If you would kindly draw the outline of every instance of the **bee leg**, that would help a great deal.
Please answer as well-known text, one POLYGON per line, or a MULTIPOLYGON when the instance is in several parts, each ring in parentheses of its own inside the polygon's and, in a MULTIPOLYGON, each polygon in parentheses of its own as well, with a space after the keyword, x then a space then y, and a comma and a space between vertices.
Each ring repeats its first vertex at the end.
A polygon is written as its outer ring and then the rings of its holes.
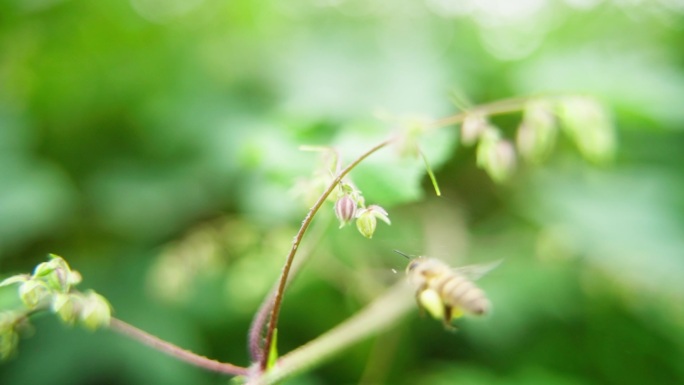
POLYGON ((444 326, 447 331, 454 332, 458 330, 455 326, 452 325, 451 320, 452 322, 453 308, 450 306, 445 304, 444 307, 444 313, 443 324, 444 326))
POLYGON ((425 310, 420 300, 420 292, 422 291, 417 291, 415 295, 416 302, 418 306, 419 310, 420 317, 425 317, 425 310))

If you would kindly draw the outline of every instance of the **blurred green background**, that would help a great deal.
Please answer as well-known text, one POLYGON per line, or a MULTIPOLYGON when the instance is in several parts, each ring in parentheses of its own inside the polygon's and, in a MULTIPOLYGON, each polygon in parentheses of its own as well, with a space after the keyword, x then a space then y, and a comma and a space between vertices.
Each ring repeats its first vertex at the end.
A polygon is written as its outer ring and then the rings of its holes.
MULTIPOLYGON (((368 200, 389 209, 392 227, 381 224, 371 242, 350 227, 338 231, 327 205, 304 242, 313 257, 285 299, 279 336, 281 353, 293 349, 348 317, 399 278, 405 263, 390 250, 434 256, 459 264, 505 259, 503 265, 480 281, 496 308, 489 318, 459 320, 460 333, 445 333, 440 323, 414 313, 391 330, 340 354, 335 360, 289 382, 293 384, 684 384, 684 1, 556 0, 295 0, 291 1, 141 0, 4 0, 0 2, 0 277, 29 270, 50 252, 64 256, 85 277, 82 286, 96 289, 112 302, 116 316, 202 355, 247 365, 246 336, 251 316, 275 278, 307 206, 292 190, 313 172, 318 155, 297 150, 303 144, 338 145, 345 160, 377 143, 404 116, 444 117, 455 111, 450 95, 465 95, 474 103, 545 92, 583 92, 599 97, 612 109, 620 141, 615 163, 599 168, 582 159, 571 143, 563 138, 545 166, 521 168, 509 184, 497 186, 475 165, 473 149, 456 148, 456 128, 443 129, 424 149, 434 163, 444 196, 435 199, 417 163, 397 160, 391 150, 375 156, 351 175, 368 200)), ((92 333, 65 327, 52 317, 38 317, 30 337, 22 340, 17 357, 0 365, 1 384, 219 384, 227 381, 106 331, 92 333)), ((518 116, 494 120, 506 130, 514 130, 518 116)), ((16 288, 0 290, 0 303, 8 303, 16 288)))

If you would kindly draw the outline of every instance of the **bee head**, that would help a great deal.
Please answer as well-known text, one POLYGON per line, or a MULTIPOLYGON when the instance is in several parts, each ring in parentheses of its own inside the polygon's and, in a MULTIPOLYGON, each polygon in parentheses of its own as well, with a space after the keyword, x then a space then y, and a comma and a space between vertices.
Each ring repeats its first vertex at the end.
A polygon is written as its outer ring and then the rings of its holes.
POLYGON ((407 267, 407 272, 410 272, 414 270, 420 263, 420 262, 417 258, 410 261, 407 267))

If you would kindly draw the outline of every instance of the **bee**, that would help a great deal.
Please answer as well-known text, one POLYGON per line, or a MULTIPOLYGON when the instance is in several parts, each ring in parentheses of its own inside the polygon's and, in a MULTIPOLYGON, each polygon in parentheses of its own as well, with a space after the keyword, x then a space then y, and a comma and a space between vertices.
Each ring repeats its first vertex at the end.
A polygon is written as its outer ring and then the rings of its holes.
POLYGON ((441 318, 446 328, 452 329, 451 321, 466 314, 483 315, 489 312, 491 308, 491 304, 483 290, 476 286, 473 282, 497 266, 501 261, 483 265, 476 265, 453 268, 441 260, 434 258, 422 257, 412 258, 396 250, 394 251, 410 259, 406 272, 409 280, 416 288, 416 300, 421 309, 427 310, 434 318, 441 318))

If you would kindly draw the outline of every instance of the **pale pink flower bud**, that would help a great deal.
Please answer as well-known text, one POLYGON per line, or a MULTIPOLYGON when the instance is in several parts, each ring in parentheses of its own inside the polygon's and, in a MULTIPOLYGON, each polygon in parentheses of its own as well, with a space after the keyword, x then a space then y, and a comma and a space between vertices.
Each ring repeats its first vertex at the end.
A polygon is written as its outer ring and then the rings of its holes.
POLYGON ((340 222, 340 228, 344 226, 350 222, 355 217, 356 213, 357 205, 356 201, 349 196, 345 194, 336 201, 334 208, 336 216, 340 222))

